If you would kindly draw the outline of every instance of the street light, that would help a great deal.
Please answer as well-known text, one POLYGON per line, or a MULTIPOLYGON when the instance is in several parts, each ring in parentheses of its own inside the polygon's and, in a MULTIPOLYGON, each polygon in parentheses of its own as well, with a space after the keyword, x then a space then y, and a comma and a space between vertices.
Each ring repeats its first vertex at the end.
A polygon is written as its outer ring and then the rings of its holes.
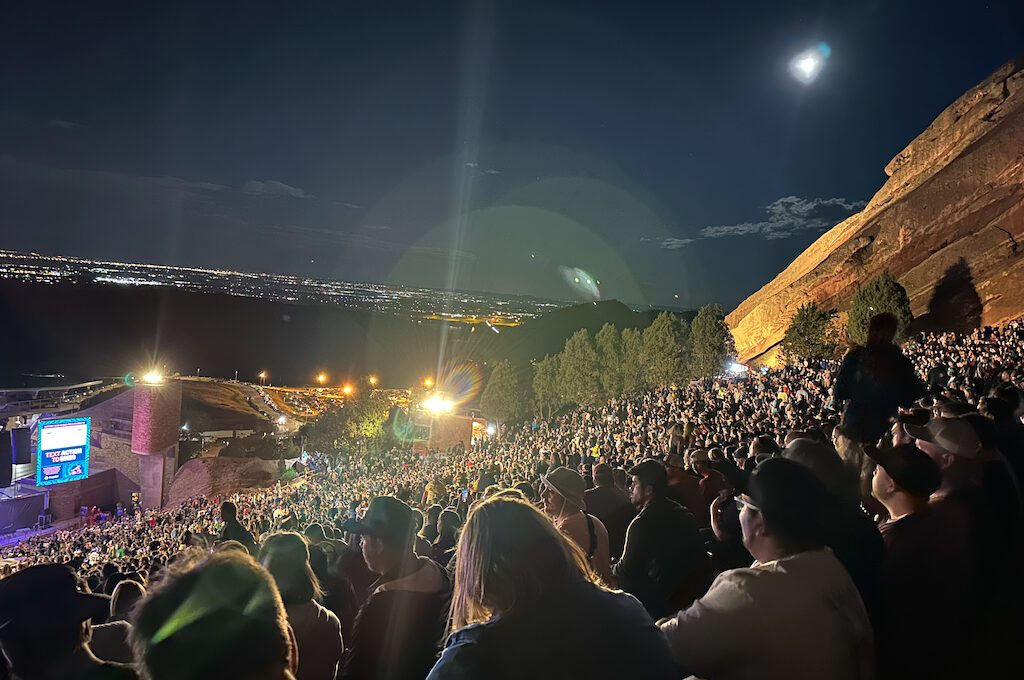
POLYGON ((326 373, 319 373, 316 378, 318 383, 322 385, 327 381, 328 377, 326 373))
POLYGON ((368 377, 368 381, 371 386, 376 386, 378 382, 378 378, 376 376, 372 375, 368 377))
POLYGON ((434 382, 432 378, 428 376, 423 381, 423 385, 428 388, 432 387, 434 384, 434 382))
POLYGON ((348 384, 347 384, 343 386, 342 390, 343 394, 347 395, 351 395, 353 391, 353 389, 352 385, 348 384))
POLYGON ((258 375, 258 376, 260 380, 260 384, 263 385, 267 375, 266 371, 261 371, 258 375))

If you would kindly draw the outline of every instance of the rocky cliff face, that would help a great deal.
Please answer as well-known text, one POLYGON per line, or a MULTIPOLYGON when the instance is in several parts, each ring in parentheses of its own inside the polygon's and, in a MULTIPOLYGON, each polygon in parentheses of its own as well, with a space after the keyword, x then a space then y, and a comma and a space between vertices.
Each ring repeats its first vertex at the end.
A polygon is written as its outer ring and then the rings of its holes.
POLYGON ((859 285, 887 269, 907 288, 918 327, 965 329, 1024 316, 1024 57, 1007 64, 958 99, 884 168, 889 179, 863 210, 825 233, 769 284, 740 304, 728 317, 741 360, 766 359, 774 352, 798 306, 813 301, 827 308, 847 309, 859 285))

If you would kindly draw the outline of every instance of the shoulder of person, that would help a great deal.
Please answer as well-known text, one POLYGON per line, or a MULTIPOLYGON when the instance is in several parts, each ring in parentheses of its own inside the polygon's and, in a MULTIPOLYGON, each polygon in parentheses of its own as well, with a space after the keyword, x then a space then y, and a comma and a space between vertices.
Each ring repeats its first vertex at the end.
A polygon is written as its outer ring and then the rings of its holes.
POLYGON ((737 601, 743 600, 750 601, 752 592, 771 579, 775 573, 773 569, 762 566, 754 566, 729 570, 722 573, 716 578, 702 600, 706 600, 710 598, 725 598, 737 601))
POLYGON ((853 361, 859 358, 866 348, 861 345, 851 345, 843 356, 843 362, 853 361))
POLYGON ((324 621, 333 628, 337 628, 340 629, 340 620, 335 613, 318 602, 314 601, 310 601, 312 605, 317 617, 324 621))
POLYGON ((489 628, 487 624, 475 624, 464 628, 452 633, 440 658, 428 676, 426 680, 468 680, 487 676, 486 663, 483 650, 479 644, 479 639, 489 628))

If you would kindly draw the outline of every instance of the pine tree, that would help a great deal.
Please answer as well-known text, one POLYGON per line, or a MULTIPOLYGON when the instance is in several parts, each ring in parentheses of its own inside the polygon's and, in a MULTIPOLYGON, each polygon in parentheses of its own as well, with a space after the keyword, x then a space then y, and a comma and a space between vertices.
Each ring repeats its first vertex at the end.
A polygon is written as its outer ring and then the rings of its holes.
POLYGON ((735 346, 733 337, 724 320, 724 311, 720 305, 712 304, 700 308, 690 327, 690 374, 694 377, 707 377, 722 373, 728 359, 735 356, 735 346))
POLYGON ((484 415, 502 424, 515 421, 525 416, 528 401, 525 386, 521 380, 519 374, 508 360, 503 360, 493 370, 481 398, 480 406, 484 415))
POLYGON ((560 376, 563 394, 568 402, 583 406, 590 406, 599 402, 601 396, 600 369, 597 351, 592 341, 588 330, 580 329, 567 340, 560 358, 560 376))
POLYGON ((897 334, 897 342, 902 342, 906 337, 907 330, 912 319, 909 298, 906 290, 890 272, 886 271, 860 288, 855 295, 851 305, 847 327, 848 338, 854 343, 865 344, 867 340, 867 333, 870 320, 875 315, 887 312, 893 314, 899 322, 899 328, 897 334))
POLYGON ((603 399, 609 399, 619 397, 622 393, 623 382, 622 377, 623 363, 621 335, 616 327, 610 323, 606 323, 595 336, 595 346, 598 354, 600 365, 600 380, 603 399))
POLYGON ((635 395, 648 389, 646 364, 644 355, 643 336, 639 330, 631 328, 623 329, 621 334, 622 354, 621 376, 622 380, 622 394, 629 396, 635 395))
POLYGON ((680 381, 685 378, 689 328, 684 320, 667 312, 662 312, 643 333, 643 346, 647 383, 653 386, 664 386, 680 381))
POLYGON ((534 399, 542 417, 549 417, 564 404, 560 382, 560 355, 546 355, 543 359, 536 363, 534 370, 533 385, 534 399))
POLYGON ((835 310, 825 310, 812 302, 800 306, 790 323, 782 342, 784 354, 787 361, 801 359, 828 359, 834 357, 838 344, 838 333, 834 320, 837 314, 835 310))

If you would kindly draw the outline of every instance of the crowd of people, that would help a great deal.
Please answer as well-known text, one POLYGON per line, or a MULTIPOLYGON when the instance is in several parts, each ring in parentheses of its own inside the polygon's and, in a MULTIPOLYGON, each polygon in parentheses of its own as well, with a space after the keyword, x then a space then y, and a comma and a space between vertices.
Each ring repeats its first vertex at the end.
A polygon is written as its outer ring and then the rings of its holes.
POLYGON ((34 537, 0 552, 0 678, 251 678, 454 679, 486 677, 614 678, 914 678, 977 677, 1004 673, 1020 634, 1021 588, 1013 572, 1021 551, 1021 476, 1024 472, 1024 324, 1016 322, 971 333, 920 336, 898 348, 893 316, 873 318, 867 344, 850 350, 842 362, 804 361, 771 370, 737 371, 516 425, 485 441, 425 455, 397 450, 318 460, 312 472, 289 484, 189 501, 174 509, 128 513, 113 521, 34 537))

